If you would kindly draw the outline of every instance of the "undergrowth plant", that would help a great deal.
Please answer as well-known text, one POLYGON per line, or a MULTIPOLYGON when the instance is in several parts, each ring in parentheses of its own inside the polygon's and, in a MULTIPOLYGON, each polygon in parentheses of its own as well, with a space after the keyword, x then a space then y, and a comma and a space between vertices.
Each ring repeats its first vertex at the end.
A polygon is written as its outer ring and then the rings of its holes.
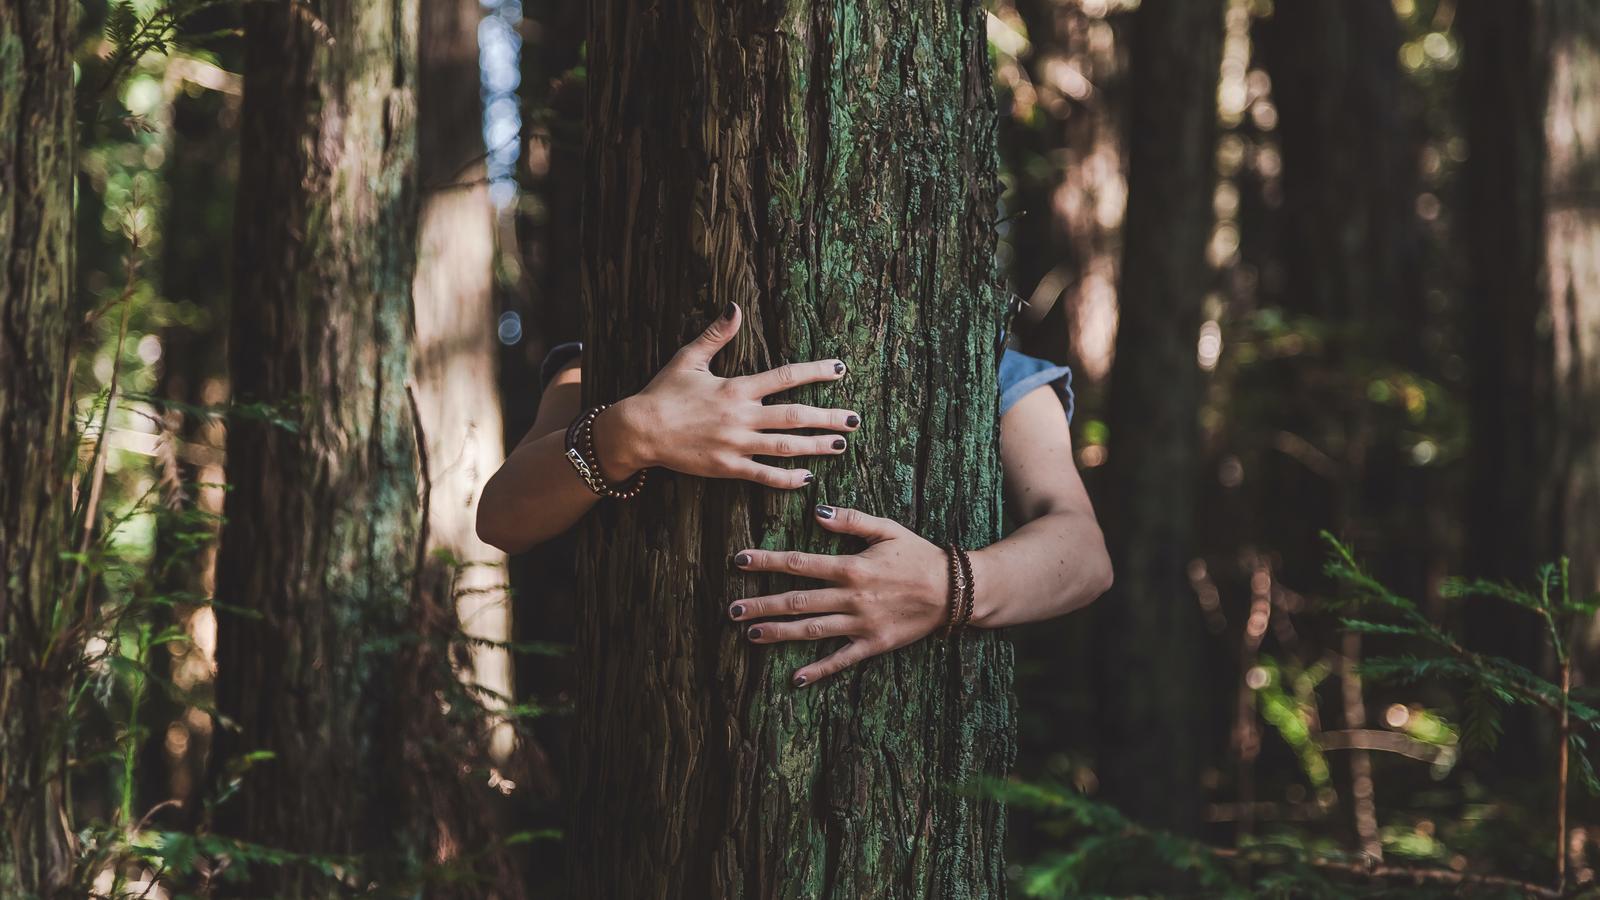
MULTIPOLYGON (((1570 885, 1567 870, 1567 806, 1570 772, 1593 794, 1600 795, 1594 746, 1600 730, 1600 709, 1572 697, 1577 627, 1600 611, 1600 598, 1573 598, 1566 560, 1539 568, 1530 587, 1475 579, 1454 579, 1443 584, 1443 596, 1457 602, 1499 602, 1521 609, 1541 622, 1556 666, 1553 679, 1516 662, 1469 648, 1455 632, 1429 619, 1416 605, 1368 574, 1349 547, 1324 532, 1331 553, 1325 569, 1340 594, 1331 605, 1345 630, 1381 637, 1399 652, 1365 659, 1358 668, 1363 678, 1405 685, 1425 683, 1449 689, 1464 720, 1457 748, 1454 731, 1430 714, 1424 721, 1447 734, 1435 737, 1451 756, 1491 749, 1500 733, 1502 712, 1510 706, 1528 707, 1548 718, 1558 738, 1547 781, 1555 807, 1550 881, 1534 882, 1499 873, 1378 862, 1357 852, 1288 833, 1241 837, 1236 846, 1223 847, 1140 825, 1110 806, 1060 784, 992 781, 973 786, 1045 817, 1044 830, 1063 847, 1024 866, 1017 884, 1024 896, 1050 898, 1180 894, 1184 896, 1316 898, 1369 897, 1563 897, 1593 895, 1595 887, 1570 885)), ((1291 694, 1269 677, 1259 711, 1295 751, 1309 781, 1325 784, 1326 768, 1316 743, 1304 728, 1296 708, 1312 701, 1304 684, 1291 694)), ((1326 673, 1314 666, 1308 677, 1318 681, 1326 673)))

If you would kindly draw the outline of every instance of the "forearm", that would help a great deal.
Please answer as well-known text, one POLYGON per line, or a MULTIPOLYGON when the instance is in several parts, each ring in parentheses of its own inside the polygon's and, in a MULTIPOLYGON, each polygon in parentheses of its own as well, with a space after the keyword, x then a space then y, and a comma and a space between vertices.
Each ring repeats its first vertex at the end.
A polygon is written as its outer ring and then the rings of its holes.
POLYGON ((1110 588, 1111 566, 1101 531, 1092 515, 1069 509, 1049 513, 1029 521, 1002 540, 970 553, 975 587, 972 623, 975 627, 996 628, 1053 618, 1083 607, 1110 588))
MULTIPOLYGON (((479 506, 477 529, 481 539, 510 553, 520 553, 571 528, 599 499, 582 480, 566 457, 564 427, 529 437, 514 450, 484 488, 479 506)), ((623 402, 605 410, 595 422, 596 453, 601 459, 603 475, 614 484, 621 484, 636 471, 648 465, 647 454, 630 421, 631 410, 623 402)))

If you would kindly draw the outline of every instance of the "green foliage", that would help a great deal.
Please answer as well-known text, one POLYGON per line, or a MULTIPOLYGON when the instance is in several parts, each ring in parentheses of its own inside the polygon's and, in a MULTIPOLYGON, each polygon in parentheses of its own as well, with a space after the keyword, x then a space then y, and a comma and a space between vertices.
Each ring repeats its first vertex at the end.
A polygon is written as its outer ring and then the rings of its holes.
MULTIPOLYGON (((1467 846, 1486 840, 1503 824, 1474 812, 1478 834, 1463 833, 1460 847, 1449 847, 1434 831, 1400 818, 1380 830, 1387 855, 1410 863, 1378 865, 1355 853, 1282 829, 1263 837, 1242 833, 1234 847, 1220 847, 1142 826, 1108 805, 1051 782, 1000 781, 971 786, 1045 818, 1041 829, 1062 849, 1045 852, 1025 865, 1014 883, 1024 896, 1047 898, 1102 896, 1329 897, 1557 896, 1558 891, 1508 875, 1468 874, 1445 864, 1467 846)), ((1522 705, 1568 721, 1573 772, 1593 791, 1600 783, 1592 745, 1600 728, 1600 711, 1546 678, 1511 661, 1468 649, 1451 631, 1430 621, 1414 602, 1395 593, 1361 567, 1350 548, 1327 536, 1331 552, 1327 570, 1342 593, 1327 606, 1343 614, 1337 621, 1348 630, 1381 639, 1404 649, 1365 660, 1359 669, 1368 679, 1403 684, 1435 684, 1458 687, 1462 724, 1458 729, 1438 713, 1412 708, 1402 729, 1411 740, 1439 750, 1432 763, 1436 779, 1451 771, 1458 751, 1475 752, 1494 746, 1505 706, 1522 705)), ((1326 659, 1300 668, 1263 655, 1256 659, 1255 711, 1293 751, 1313 788, 1328 788, 1331 782, 1322 744, 1308 723, 1316 721, 1316 688, 1330 673, 1326 659)), ((1594 615, 1595 602, 1571 599, 1564 564, 1541 568, 1531 588, 1480 581, 1450 581, 1445 597, 1509 603, 1544 621, 1559 666, 1571 666, 1573 625, 1594 615)), ((1563 776, 1552 766, 1552 790, 1565 794, 1563 776)))

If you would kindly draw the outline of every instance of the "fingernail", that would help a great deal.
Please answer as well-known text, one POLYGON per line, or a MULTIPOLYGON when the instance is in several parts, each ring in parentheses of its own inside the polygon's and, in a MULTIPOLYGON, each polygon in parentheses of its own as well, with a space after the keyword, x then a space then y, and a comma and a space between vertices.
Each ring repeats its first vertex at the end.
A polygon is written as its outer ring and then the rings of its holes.
POLYGON ((841 362, 835 362, 834 367, 835 374, 843 374, 845 370, 845 365, 841 362))
POLYGON ((846 441, 841 438, 834 440, 832 444, 833 449, 838 450, 843 450, 846 446, 846 441))
POLYGON ((751 556, 747 553, 738 553, 734 560, 735 565, 741 567, 748 566, 751 562, 751 556))
POLYGON ((812 484, 815 480, 815 476, 811 472, 807 472, 803 479, 803 484, 812 484))
POLYGON ((733 618, 737 618, 743 615, 744 607, 740 604, 734 604, 730 610, 730 614, 733 618))
POLYGON ((835 515, 835 510, 832 506, 819 504, 815 508, 816 515, 821 518, 826 519, 832 519, 835 515))
POLYGON ((793 683, 795 687, 803 687, 807 682, 806 676, 802 674, 799 674, 794 677, 793 683))
POLYGON ((852 414, 847 416, 846 423, 847 427, 852 428, 858 427, 860 423, 860 418, 856 415, 852 414))
POLYGON ((748 637, 752 640, 758 639, 761 637, 762 631, 761 627, 758 626, 748 629, 748 637))
POLYGON ((722 314, 722 318, 727 319, 731 319, 735 316, 736 304, 733 302, 728 302, 725 307, 722 314))

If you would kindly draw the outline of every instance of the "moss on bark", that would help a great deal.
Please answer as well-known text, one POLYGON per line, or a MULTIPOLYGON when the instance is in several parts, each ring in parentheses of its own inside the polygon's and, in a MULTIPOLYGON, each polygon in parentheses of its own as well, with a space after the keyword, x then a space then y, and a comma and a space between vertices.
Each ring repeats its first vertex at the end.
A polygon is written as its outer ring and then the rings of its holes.
POLYGON ((971 635, 955 645, 927 639, 802 691, 789 686, 792 670, 832 647, 813 644, 753 649, 724 613, 730 599, 785 588, 784 580, 733 573, 728 555, 745 546, 836 552, 857 549, 819 530, 808 511, 822 501, 893 517, 930 539, 982 546, 999 537, 995 338, 1003 307, 992 258, 996 192, 993 109, 981 5, 954 0, 911 7, 882 2, 688 3, 665 6, 620 0, 597 6, 591 19, 584 272, 587 400, 598 403, 635 390, 731 300, 745 309, 745 329, 714 364, 723 374, 748 373, 790 361, 838 356, 850 367, 843 382, 794 391, 794 400, 857 409, 865 422, 845 457, 811 461, 818 483, 796 494, 658 473, 640 499, 602 505, 586 523, 580 562, 582 679, 574 844, 576 896, 866 898, 1001 896, 1003 809, 955 790, 960 782, 1006 771, 1014 749, 1010 646, 996 634, 971 635))

